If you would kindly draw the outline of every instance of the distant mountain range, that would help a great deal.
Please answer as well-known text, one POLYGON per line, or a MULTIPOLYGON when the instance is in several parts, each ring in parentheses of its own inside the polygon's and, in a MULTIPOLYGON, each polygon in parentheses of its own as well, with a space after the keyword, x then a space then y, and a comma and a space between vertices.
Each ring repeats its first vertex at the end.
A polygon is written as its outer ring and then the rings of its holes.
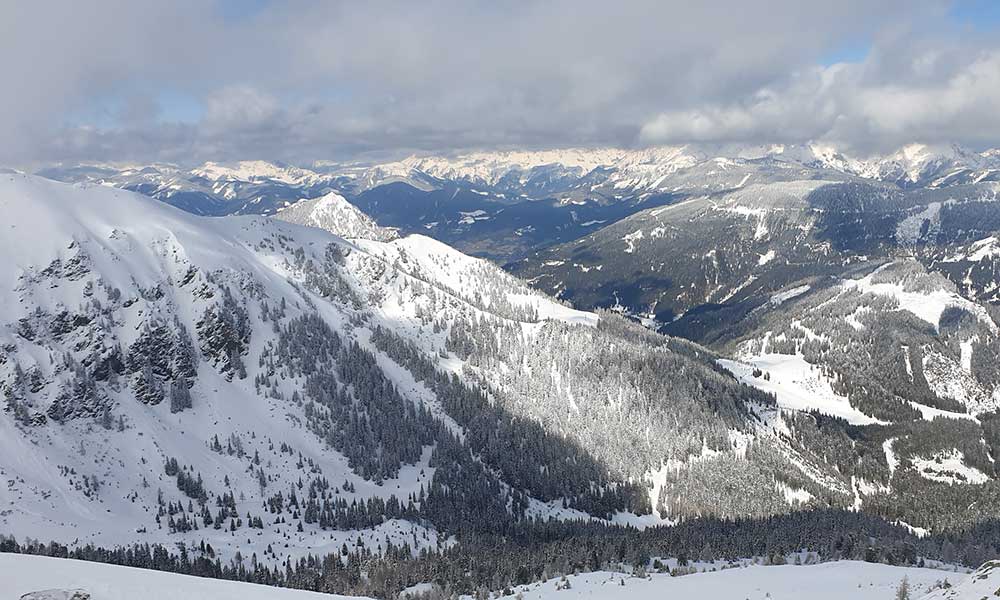
POLYGON ((218 216, 228 214, 271 214, 301 199, 312 199, 335 190, 383 225, 433 236, 465 252, 506 262, 553 244, 570 241, 645 208, 671 203, 690 195, 719 193, 757 183, 809 179, 878 181, 906 189, 935 188, 1000 180, 1000 152, 993 150, 977 153, 954 146, 929 146, 914 144, 882 157, 856 158, 822 145, 785 146, 681 146, 632 150, 610 149, 571 149, 530 152, 480 152, 447 157, 412 157, 396 162, 364 165, 321 162, 305 167, 258 161, 207 163, 191 170, 173 165, 70 165, 41 169, 40 175, 63 181, 101 183, 150 195, 194 214, 218 216))

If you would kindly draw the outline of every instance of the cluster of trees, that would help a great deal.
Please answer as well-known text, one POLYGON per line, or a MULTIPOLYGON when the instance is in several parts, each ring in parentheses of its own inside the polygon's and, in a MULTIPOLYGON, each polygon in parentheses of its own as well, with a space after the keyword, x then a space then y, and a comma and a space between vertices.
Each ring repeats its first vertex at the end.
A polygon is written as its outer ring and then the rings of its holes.
POLYGON ((229 288, 224 286, 222 290, 222 302, 208 306, 196 325, 202 353, 206 360, 212 363, 230 381, 235 377, 243 380, 247 377, 246 367, 242 358, 247 353, 252 330, 248 313, 245 307, 235 299, 229 288))
POLYGON ((300 247, 296 248, 293 254, 293 265, 302 275, 306 288, 311 290, 323 297, 356 309, 361 309, 365 305, 362 299, 341 272, 347 255, 345 251, 334 242, 326 246, 322 259, 318 261, 311 258, 307 258, 304 250, 300 247))
POLYGON ((447 374, 436 369, 433 362, 411 342, 384 328, 376 328, 372 337, 373 343, 431 388, 447 413, 462 427, 465 434, 464 443, 484 461, 502 474, 505 482, 542 500, 564 500, 567 505, 593 514, 608 517, 616 511, 630 511, 646 515, 651 509, 645 488, 611 472, 571 437, 555 433, 532 418, 521 418, 501 402, 503 391, 483 380, 478 387, 464 383, 455 373, 447 374))
POLYGON ((201 474, 194 474, 192 468, 185 466, 180 466, 175 458, 170 458, 166 461, 164 469, 166 476, 175 477, 178 489, 186 496, 203 504, 207 501, 208 497, 201 474))
POLYGON ((169 396, 171 412, 179 412, 192 406, 189 389, 194 385, 197 375, 197 357, 192 340, 185 326, 175 317, 173 326, 156 319, 144 323, 141 333, 129 348, 125 358, 125 369, 132 377, 132 388, 138 401, 155 406, 169 396))
POLYGON ((375 357, 352 340, 346 341, 315 313, 308 313, 281 324, 277 344, 265 350, 262 357, 267 373, 274 373, 275 382, 292 378, 304 384, 293 392, 291 400, 303 404, 307 425, 333 448, 347 457, 352 470, 365 478, 378 482, 396 476, 402 464, 414 464, 420 459, 424 447, 433 444, 442 426, 424 408, 404 399, 381 369, 375 357))
MULTIPOLYGON (((572 447, 574 460, 561 462, 542 448, 525 447, 514 453, 515 458, 497 456, 500 462, 526 456, 543 467, 541 475, 548 480, 523 487, 541 498, 568 497, 571 505, 582 508, 588 504, 565 481, 586 481, 605 490, 627 491, 622 506, 639 513, 650 512, 647 490, 629 489, 628 481, 636 481, 670 461, 687 462, 706 453, 732 452, 731 431, 751 432, 756 417, 751 408, 773 405, 773 397, 737 384, 715 365, 712 353, 691 343, 663 338, 610 313, 602 313, 597 329, 576 327, 558 322, 546 322, 532 335, 526 335, 519 325, 485 316, 456 320, 446 339, 447 348, 478 369, 465 372, 467 380, 476 381, 485 392, 478 403, 446 406, 447 412, 463 424, 493 413, 508 415, 518 430, 539 429, 528 436, 563 455, 572 447), (562 438, 557 446, 552 438, 562 438)), ((486 449, 499 446, 499 438, 519 439, 499 425, 486 429, 486 449)), ((737 489, 714 480, 703 485, 704 493, 717 496, 720 490, 737 489)), ((706 514, 698 507, 674 503, 678 516, 706 514)), ((446 386, 432 385, 439 398, 449 398, 446 386)), ((741 494, 732 494, 734 506, 749 501, 741 494)), ((413 364, 409 351, 403 364, 413 364)))
POLYGON ((85 298, 75 313, 65 309, 50 315, 37 306, 30 315, 19 320, 16 332, 23 339, 37 344, 62 343, 73 349, 49 356, 52 375, 62 372, 67 376, 60 378, 47 376, 37 363, 25 371, 15 357, 12 379, 1 387, 6 400, 7 408, 22 425, 40 425, 51 419, 61 423, 69 419, 99 417, 109 406, 108 395, 99 384, 105 382, 114 384, 124 369, 121 348, 115 343, 109 343, 106 333, 111 327, 111 311, 96 298, 85 298), (50 402, 42 413, 39 394, 54 382, 58 383, 55 393, 49 392, 50 402))
POLYGON ((41 337, 68 340, 70 335, 80 339, 71 343, 75 352, 64 352, 53 366, 53 374, 66 373, 66 377, 56 378, 58 387, 43 415, 35 409, 32 397, 45 389, 52 381, 47 380, 36 364, 26 372, 16 363, 12 380, 3 390, 8 409, 18 422, 27 425, 43 424, 48 419, 61 422, 77 418, 103 418, 112 406, 107 387, 119 390, 119 376, 125 376, 137 400, 153 406, 169 399, 171 412, 178 412, 192 406, 190 390, 196 380, 198 356, 185 326, 175 317, 172 324, 155 318, 144 323, 140 335, 124 353, 119 344, 107 338, 113 329, 113 310, 120 294, 115 288, 109 288, 108 297, 117 299, 104 304, 95 297, 89 298, 75 314, 64 310, 50 317, 39 310, 30 318, 22 319, 23 328, 37 342, 41 337))

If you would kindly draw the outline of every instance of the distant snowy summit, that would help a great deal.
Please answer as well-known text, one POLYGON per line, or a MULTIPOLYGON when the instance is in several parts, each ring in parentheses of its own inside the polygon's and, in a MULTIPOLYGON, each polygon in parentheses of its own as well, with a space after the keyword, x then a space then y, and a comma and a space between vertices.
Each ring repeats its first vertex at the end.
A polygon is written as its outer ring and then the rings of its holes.
MULTIPOLYGON (((979 194, 976 189, 1000 185, 1000 150, 973 151, 953 145, 911 144, 885 155, 860 156, 826 144, 772 145, 679 145, 636 149, 588 148, 518 151, 482 151, 443 155, 413 156, 388 162, 348 163, 320 161, 298 166, 266 161, 209 162, 193 168, 166 164, 99 164, 59 166, 39 170, 38 175, 65 182, 97 184, 139 192, 194 214, 209 216, 257 214, 274 215, 298 202, 337 193, 383 227, 397 227, 402 234, 418 233, 436 238, 464 252, 505 264, 525 257, 538 250, 583 237, 642 210, 693 198, 714 196, 792 182, 859 183, 891 192, 955 191, 958 196, 979 194)), ((290 215, 314 209, 301 207, 290 215)))
POLYGON ((372 219, 351 204, 342 196, 334 191, 318 198, 301 200, 292 205, 282 209, 276 215, 277 219, 293 223, 327 230, 346 239, 361 239, 384 242, 388 242, 398 238, 400 233, 395 228, 381 227, 372 219))
POLYGON ((52 167, 41 171, 42 175, 64 181, 88 181, 129 188, 151 195, 169 195, 197 191, 229 200, 247 199, 248 194, 256 194, 258 203, 268 196, 268 186, 315 190, 327 188, 351 195, 392 183, 406 183, 420 189, 434 188, 446 182, 482 187, 484 191, 504 191, 528 195, 584 187, 595 191, 608 185, 614 195, 667 191, 678 185, 671 177, 692 170, 709 176, 750 163, 770 163, 812 170, 823 170, 910 187, 935 187, 1000 180, 1000 149, 975 152, 953 144, 935 145, 913 143, 887 154, 862 156, 839 150, 830 144, 804 144, 663 146, 639 149, 599 148, 576 148, 524 151, 482 151, 447 155, 413 156, 397 161, 364 164, 318 161, 307 167, 264 161, 208 162, 189 170, 175 165, 94 164, 52 167))

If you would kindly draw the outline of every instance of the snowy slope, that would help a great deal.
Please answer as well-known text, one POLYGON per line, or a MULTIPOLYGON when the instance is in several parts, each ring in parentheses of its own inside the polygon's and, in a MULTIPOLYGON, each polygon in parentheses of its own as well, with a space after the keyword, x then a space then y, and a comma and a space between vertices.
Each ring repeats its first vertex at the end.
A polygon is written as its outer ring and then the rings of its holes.
POLYGON ((846 287, 854 286, 863 294, 872 294, 891 298, 899 303, 899 308, 909 312, 938 329, 942 315, 949 307, 970 313, 993 332, 997 332, 997 326, 983 306, 961 296, 953 287, 945 282, 938 282, 937 286, 931 288, 915 286, 906 281, 893 281, 891 277, 886 280, 879 276, 886 270, 893 268, 894 263, 888 263, 862 278, 845 282, 846 287))
MULTIPOLYGON (((903 339, 914 318, 932 328, 928 340, 941 339, 943 344, 923 343, 918 350, 901 341, 894 350, 900 354, 899 365, 913 385, 923 385, 932 394, 960 403, 972 416, 995 409, 996 388, 987 384, 984 376, 974 377, 972 366, 978 352, 987 352, 998 331, 997 325, 987 308, 960 295, 953 284, 940 275, 928 272, 915 261, 905 260, 884 263, 865 275, 841 280, 813 298, 808 287, 794 288, 795 298, 806 297, 791 307, 771 301, 772 323, 762 326, 753 340, 744 340, 736 353, 737 361, 722 361, 725 367, 749 384, 776 394, 781 405, 798 410, 814 410, 843 418, 854 424, 868 424, 878 422, 851 407, 845 395, 834 393, 830 387, 831 375, 823 366, 823 355, 827 348, 841 344, 854 337, 853 344, 873 345, 873 340, 865 338, 870 331, 877 330, 889 314, 905 320, 893 329, 893 335, 903 339), (949 322, 947 331, 943 331, 942 318, 947 312, 953 320, 964 318, 968 321, 962 330, 950 331, 956 326, 949 322), (910 355, 920 355, 919 379, 915 377, 910 355), (768 375, 767 379, 751 374, 755 368, 768 375), (803 358, 805 345, 811 345, 809 360, 803 358), (780 323, 780 332, 770 329, 774 323, 780 323)), ((970 418, 967 414, 939 410, 919 403, 924 401, 912 395, 913 405, 929 419, 939 416, 970 418)))
POLYGON ((981 600, 985 598, 991 598, 1000 595, 1000 561, 991 561, 986 563, 963 580, 952 587, 936 590, 919 599, 921 600, 981 600))
MULTIPOLYGON (((89 593, 91 600, 173 600, 177 598, 194 598, 208 600, 332 600, 348 597, 228 581, 67 559, 61 559, 30 555, 0 554, 0 580, 5 598, 18 598, 23 594, 48 590, 82 590, 89 593)), ((51 600, 62 600, 53 592, 51 600)), ((40 600, 50 600, 43 596, 40 600)))
MULTIPOLYGON (((911 258, 861 266, 843 278, 812 279, 812 285, 790 287, 787 300, 762 304, 747 321, 749 330, 722 346, 734 358, 719 363, 748 385, 775 395, 778 406, 791 412, 807 411, 836 417, 853 426, 870 426, 873 438, 861 442, 869 456, 877 457, 864 472, 854 472, 851 483, 857 509, 883 494, 918 498, 912 505, 921 507, 903 520, 924 529, 944 519, 934 494, 952 495, 954 505, 976 508, 978 499, 992 493, 996 486, 995 445, 987 440, 1000 393, 997 383, 997 326, 990 308, 959 295, 955 284, 911 258)), ((778 434, 801 445, 800 423, 814 421, 812 416, 793 419, 800 424, 783 425, 776 419, 778 434)))
POLYGON ((676 577, 655 573, 643 578, 612 572, 587 573, 516 588, 525 600, 628 598, 638 600, 657 600, 663 598, 697 598, 701 600, 846 600, 882 600, 891 599, 903 578, 907 578, 911 591, 911 597, 915 598, 945 579, 960 580, 964 575, 929 569, 910 568, 849 561, 803 566, 758 566, 740 567, 676 577))

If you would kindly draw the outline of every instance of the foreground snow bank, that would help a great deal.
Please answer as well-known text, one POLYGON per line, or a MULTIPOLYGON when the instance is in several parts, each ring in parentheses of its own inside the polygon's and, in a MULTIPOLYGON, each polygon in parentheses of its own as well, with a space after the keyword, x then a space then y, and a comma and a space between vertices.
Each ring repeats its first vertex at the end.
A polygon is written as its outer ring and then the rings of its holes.
POLYGON ((0 554, 0 595, 4 600, 20 598, 24 594, 44 590, 83 590, 90 593, 90 600, 175 600, 179 598, 206 600, 333 600, 346 597, 205 578, 141 569, 74 560, 12 554, 0 554))
POLYGON ((921 600, 981 600, 1000 596, 1000 561, 995 561, 986 562, 976 571, 963 580, 956 587, 936 590, 921 600))
MULTIPOLYGON (((892 598, 904 576, 910 585, 910 598, 921 598, 928 593, 931 600, 979 600, 985 587, 995 590, 998 584, 992 573, 1000 563, 989 563, 971 576, 942 570, 884 565, 853 561, 842 561, 806 566, 750 566, 676 577, 658 573, 642 578, 607 571, 588 573, 517 587, 524 600, 570 600, 586 598, 628 598, 632 600, 660 600, 667 598, 710 600, 845 600, 887 600, 892 598), (946 580, 954 586, 946 590, 935 589, 946 580)), ((173 600, 179 597, 206 600, 334 600, 345 597, 74 560, 0 553, 0 595, 4 600, 43 590, 86 591, 92 600, 173 600)), ((410 591, 429 591, 429 586, 418 586, 410 591)), ((45 598, 64 598, 57 594, 45 598)))
POLYGON ((645 579, 609 572, 595 572, 519 587, 515 591, 520 592, 525 600, 557 600, 626 598, 633 600, 692 599, 703 600, 891 600, 904 576, 909 581, 911 598, 919 598, 947 578, 953 584, 964 579, 966 575, 938 570, 884 565, 853 561, 841 561, 807 566, 753 566, 675 577, 665 574, 654 574, 645 579))

